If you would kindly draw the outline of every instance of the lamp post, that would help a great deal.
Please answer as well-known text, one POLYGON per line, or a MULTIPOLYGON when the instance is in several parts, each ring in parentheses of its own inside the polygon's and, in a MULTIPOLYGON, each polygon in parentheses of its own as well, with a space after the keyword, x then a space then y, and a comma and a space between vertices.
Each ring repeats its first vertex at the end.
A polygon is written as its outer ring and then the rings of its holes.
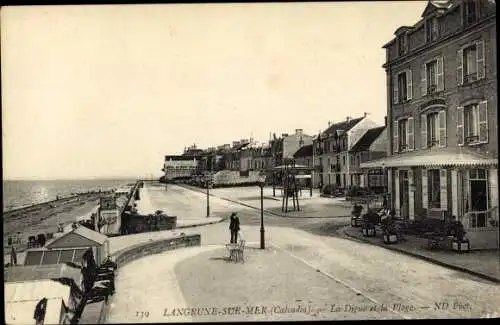
POLYGON ((263 208, 263 190, 265 183, 265 178, 266 178, 265 174, 261 173, 260 175, 260 179, 259 184, 260 190, 261 216, 260 236, 260 249, 265 249, 265 231, 264 227, 263 208))
MULTIPOLYGON (((210 206, 209 193, 210 177, 210 173, 208 170, 205 174, 206 182, 206 191, 207 205, 206 210, 207 208, 207 218, 211 217, 210 216, 210 206)), ((207 158, 207 168, 208 166, 208 156, 207 158)))

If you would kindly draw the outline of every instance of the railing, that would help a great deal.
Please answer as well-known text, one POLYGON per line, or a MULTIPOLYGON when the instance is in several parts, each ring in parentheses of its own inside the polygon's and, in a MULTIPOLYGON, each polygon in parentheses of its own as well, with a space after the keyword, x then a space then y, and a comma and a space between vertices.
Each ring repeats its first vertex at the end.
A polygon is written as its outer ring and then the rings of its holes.
POLYGON ((427 91, 430 95, 430 93, 435 93, 437 90, 437 85, 432 85, 432 84, 428 86, 427 91))
POLYGON ((474 143, 479 141, 479 136, 477 135, 473 135, 465 137, 465 142, 468 143, 474 143))
POLYGON ((479 229, 494 228, 499 227, 498 211, 498 207, 494 207, 484 211, 476 211, 465 213, 463 223, 466 229, 479 229))
POLYGON ((477 80, 477 73, 470 73, 472 74, 464 75, 464 78, 463 83, 469 83, 473 82, 477 80))

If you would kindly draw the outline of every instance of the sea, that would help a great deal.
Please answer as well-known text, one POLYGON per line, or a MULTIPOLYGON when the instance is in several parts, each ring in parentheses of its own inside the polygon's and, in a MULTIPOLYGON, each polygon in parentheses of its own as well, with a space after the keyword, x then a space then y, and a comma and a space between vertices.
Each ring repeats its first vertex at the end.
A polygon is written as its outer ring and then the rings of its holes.
POLYGON ((58 196, 61 198, 70 196, 79 193, 91 191, 104 191, 118 188, 122 186, 131 185, 135 183, 135 179, 114 179, 112 180, 100 179, 94 180, 45 180, 41 181, 27 180, 3 180, 3 212, 49 201, 55 200, 58 196))

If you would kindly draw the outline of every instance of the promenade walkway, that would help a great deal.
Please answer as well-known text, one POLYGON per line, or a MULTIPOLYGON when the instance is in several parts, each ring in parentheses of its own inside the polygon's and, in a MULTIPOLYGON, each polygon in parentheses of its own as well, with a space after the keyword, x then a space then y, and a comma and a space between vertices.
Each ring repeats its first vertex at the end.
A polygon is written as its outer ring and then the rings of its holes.
POLYGON ((245 263, 230 263, 226 261, 227 252, 223 246, 227 240, 227 222, 198 228, 186 229, 185 234, 201 233, 203 247, 182 249, 152 256, 132 262, 121 269, 117 278, 117 294, 112 298, 109 322, 172 322, 185 321, 174 308, 200 308, 205 311, 191 316, 193 321, 311 320, 338 319, 355 319, 484 317, 500 312, 500 287, 475 277, 372 245, 339 238, 318 236, 299 230, 282 227, 266 227, 266 250, 259 250, 259 227, 242 225, 243 236, 249 244, 245 252, 245 263), (279 312, 299 305, 306 306, 306 312, 279 312), (450 303, 450 308, 438 311, 434 305, 441 302, 450 303), (216 314, 207 314, 205 308, 213 308, 217 310, 216 314), (266 307, 267 312, 257 311, 256 306, 266 307), (146 317, 136 311, 148 312, 150 316, 146 317), (121 296, 120 289, 125 288, 127 294, 121 296), (367 305, 376 309, 362 310, 367 305))
POLYGON ((494 280, 500 283, 500 253, 498 250, 472 251, 468 253, 460 254, 450 250, 432 250, 427 249, 427 239, 415 237, 409 235, 405 236, 405 241, 391 245, 387 245, 383 243, 382 232, 379 228, 378 233, 376 237, 364 237, 361 232, 361 228, 355 228, 347 225, 342 231, 349 236, 368 243, 404 253, 408 254, 451 267, 467 272, 483 274, 486 278, 494 280))

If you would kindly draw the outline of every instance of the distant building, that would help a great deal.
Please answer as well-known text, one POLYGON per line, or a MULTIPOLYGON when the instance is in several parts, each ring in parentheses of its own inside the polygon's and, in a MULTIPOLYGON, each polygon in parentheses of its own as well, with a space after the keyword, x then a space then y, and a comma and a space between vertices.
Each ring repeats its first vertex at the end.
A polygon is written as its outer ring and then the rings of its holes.
POLYGON ((323 185, 333 184, 340 188, 347 188, 352 185, 351 180, 351 165, 349 151, 356 143, 369 129, 378 126, 365 114, 362 118, 354 118, 347 117, 345 121, 329 124, 329 127, 323 132, 319 136, 315 141, 316 150, 319 156, 320 170, 320 178, 323 185))
POLYGON ((349 151, 350 171, 351 185, 378 190, 381 192, 386 188, 386 172, 381 167, 363 170, 360 168, 360 164, 372 160, 381 158, 386 156, 388 143, 386 126, 381 126, 375 128, 369 129, 356 143, 349 151))
POLYGON ((162 170, 165 174, 165 178, 167 181, 177 179, 188 178, 194 175, 198 169, 201 160, 201 156, 179 155, 166 155, 165 157, 164 166, 162 170))

